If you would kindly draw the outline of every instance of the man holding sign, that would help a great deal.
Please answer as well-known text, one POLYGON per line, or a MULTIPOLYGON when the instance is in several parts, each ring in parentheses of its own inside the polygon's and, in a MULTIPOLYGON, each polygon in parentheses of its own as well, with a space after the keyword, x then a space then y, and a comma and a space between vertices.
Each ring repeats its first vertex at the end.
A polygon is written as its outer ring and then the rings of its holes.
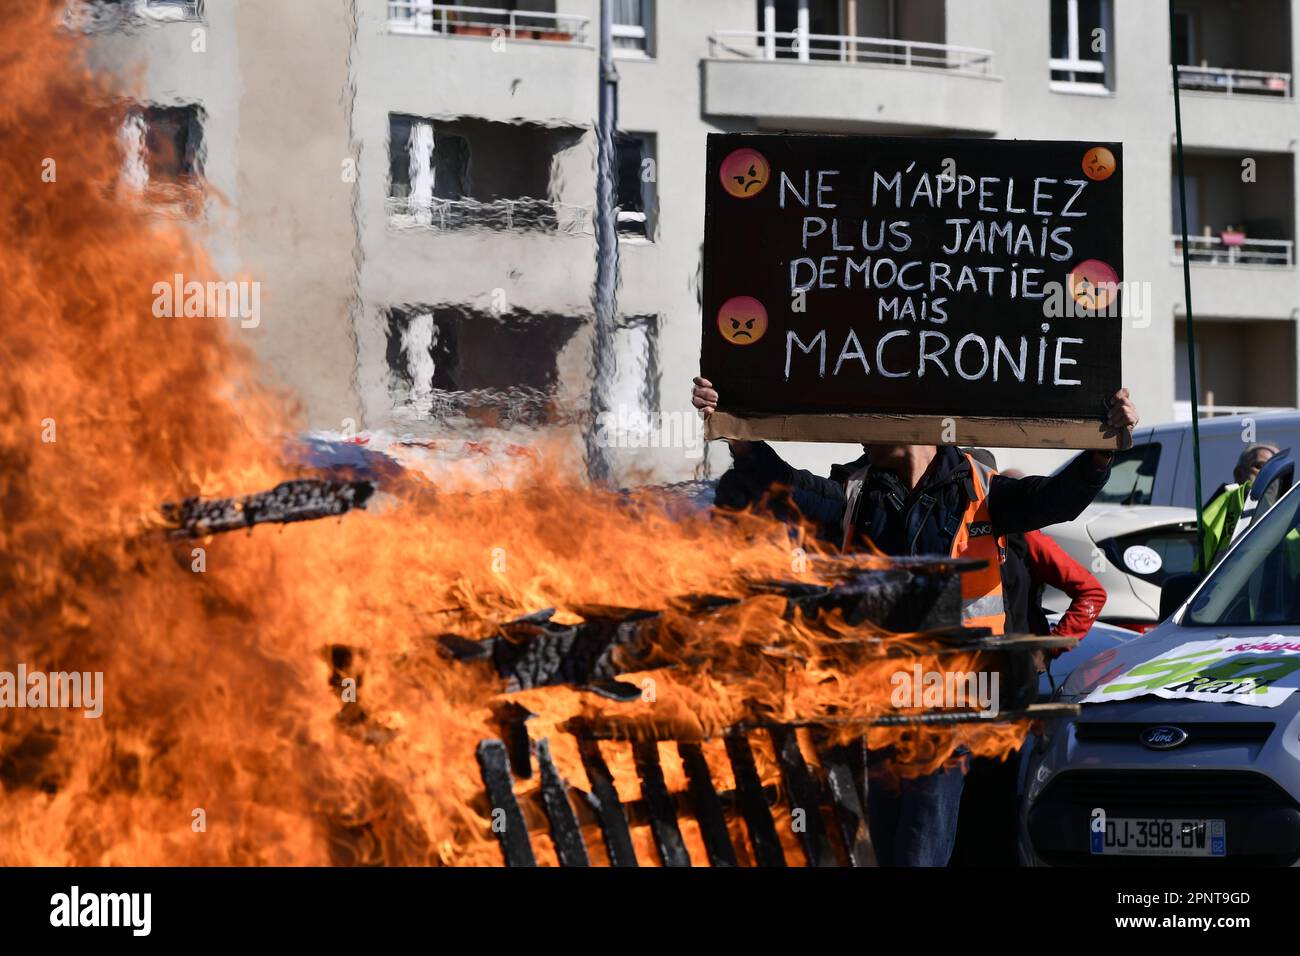
MULTIPOLYGON (((1004 614, 1000 567, 1005 534, 1029 531, 1076 518, 1105 483, 1112 454, 1098 451, 1081 454, 1055 476, 1012 479, 995 474, 955 446, 864 444, 864 456, 841 471, 844 482, 792 468, 765 442, 732 442, 735 465, 719 484, 719 491, 736 480, 753 494, 749 503, 731 499, 731 504, 752 504, 767 488, 786 487, 803 516, 841 531, 847 547, 870 544, 890 555, 938 554, 985 559, 985 570, 962 574, 963 623, 1004 633, 1004 614)), ((880 860, 902 866, 944 866, 952 854, 964 777, 959 767, 939 773, 904 781, 899 795, 871 789, 873 835, 880 860)), ((1105 421, 1113 432, 1132 430, 1139 418, 1125 388, 1114 396, 1105 421)), ((696 378, 692 401, 707 418, 717 407, 718 395, 707 380, 696 378)))
MULTIPOLYGON (((871 545, 890 555, 946 555, 984 559, 984 569, 962 575, 963 622, 1003 634, 1005 615, 1000 567, 1005 555, 1004 536, 1074 519, 1104 486, 1114 447, 1126 447, 1139 417, 1126 389, 1118 388, 1122 259, 1120 147, 1076 144, 727 134, 709 137, 710 177, 706 223, 702 376, 694 380, 693 403, 707 419, 709 436, 730 438, 735 464, 718 484, 718 504, 746 507, 774 487, 786 488, 800 512, 846 549, 871 545), (1004 478, 956 446, 961 443, 1091 448, 1052 477, 1004 478), (863 457, 823 478, 787 465, 761 438, 863 442, 863 457)), ((905 866, 945 866, 952 851, 963 784, 962 771, 955 769, 903 781, 901 792, 871 789, 872 833, 882 862, 905 866)))

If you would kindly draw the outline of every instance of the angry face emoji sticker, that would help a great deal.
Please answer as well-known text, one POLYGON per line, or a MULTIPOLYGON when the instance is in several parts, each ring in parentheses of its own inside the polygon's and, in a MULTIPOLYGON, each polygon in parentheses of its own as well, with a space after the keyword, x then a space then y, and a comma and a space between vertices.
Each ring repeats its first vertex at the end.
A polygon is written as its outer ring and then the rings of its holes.
POLYGON ((1110 265, 1099 260, 1091 259, 1079 263, 1068 274, 1068 286, 1070 293, 1079 305, 1089 311, 1101 311, 1106 309, 1118 291, 1118 275, 1110 265))
POLYGON ((1091 179, 1095 181, 1102 181, 1108 179, 1114 172, 1116 168, 1116 161, 1113 152, 1106 147, 1094 146, 1085 153, 1081 164, 1084 172, 1091 179))
POLYGON ((724 189, 731 195, 738 198, 748 198, 756 195, 764 189, 770 179, 771 171, 770 165, 764 156, 755 150, 748 148, 740 148, 730 153, 722 162, 720 168, 720 178, 724 189))
POLYGON ((725 340, 732 344, 741 345, 749 345, 761 339, 767 329, 768 317, 764 306, 757 300, 748 296, 736 296, 726 301, 719 311, 717 322, 719 330, 725 340))

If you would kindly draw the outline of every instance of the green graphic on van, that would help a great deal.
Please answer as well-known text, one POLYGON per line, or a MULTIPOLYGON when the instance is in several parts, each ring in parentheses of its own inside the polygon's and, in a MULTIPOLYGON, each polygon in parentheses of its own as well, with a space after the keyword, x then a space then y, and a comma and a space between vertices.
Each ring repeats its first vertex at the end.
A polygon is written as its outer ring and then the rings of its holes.
POLYGON ((1187 643, 1133 667, 1095 690, 1083 699, 1083 703, 1100 703, 1150 695, 1168 699, 1182 698, 1206 701, 1232 702, 1271 707, 1279 705, 1300 686, 1300 645, 1279 636, 1260 639, 1229 638, 1187 643))

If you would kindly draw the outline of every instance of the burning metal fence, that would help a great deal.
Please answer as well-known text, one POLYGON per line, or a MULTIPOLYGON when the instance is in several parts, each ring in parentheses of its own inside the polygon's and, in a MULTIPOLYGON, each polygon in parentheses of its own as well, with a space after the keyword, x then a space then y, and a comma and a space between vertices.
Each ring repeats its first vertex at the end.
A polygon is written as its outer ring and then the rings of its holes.
MULTIPOLYGON (((1030 652, 1070 643, 1054 637, 992 635, 987 629, 961 627, 960 575, 980 565, 966 559, 895 559, 866 566, 846 558, 831 574, 834 584, 755 579, 748 597, 688 594, 674 598, 671 616, 661 611, 593 605, 571 607, 580 620, 564 624, 550 607, 503 624, 487 639, 444 634, 437 640, 443 654, 459 665, 488 667, 504 691, 491 710, 499 736, 480 740, 475 753, 493 830, 507 866, 536 866, 535 838, 544 831, 561 866, 591 866, 596 833, 610 866, 624 867, 656 862, 669 867, 693 865, 688 842, 710 866, 758 865, 875 866, 868 820, 868 731, 891 726, 922 735, 964 724, 1016 724, 1074 713, 1074 705, 1036 704, 1037 678, 1030 652), (782 621, 823 630, 829 652, 847 669, 891 661, 895 672, 914 663, 978 658, 1001 676, 994 717, 967 706, 858 713, 770 714, 758 705, 749 716, 702 737, 669 722, 619 713, 618 707, 643 700, 643 687, 625 676, 701 666, 707 655, 691 644, 696 632, 717 631, 719 616, 772 596, 784 601, 782 621), (576 746, 587 786, 576 786, 559 771, 549 737, 534 739, 527 724, 535 715, 510 695, 561 686, 587 692, 614 706, 597 717, 574 717, 558 728, 576 746), (615 766, 633 770, 640 796, 621 800, 610 753, 620 754, 615 766), (660 746, 674 748, 686 785, 673 790, 665 774, 660 746), (729 770, 725 784, 705 751, 721 743, 729 770), (633 831, 648 830, 655 860, 636 850, 633 831), (764 780, 755 755, 761 748, 780 771, 764 780), (682 826, 687 820, 699 838, 688 840, 682 826)), ((270 523, 288 523, 338 516, 366 504, 376 490, 369 481, 307 478, 284 482, 268 492, 217 500, 190 499, 162 506, 172 536, 197 537, 270 523)), ((775 635, 766 653, 792 656, 797 667, 808 664, 775 635)))
MULTIPOLYGON (((576 739, 588 785, 585 790, 569 785, 556 768, 548 739, 533 740, 527 730, 528 709, 511 703, 496 710, 501 737, 481 740, 476 756, 506 865, 531 866, 537 862, 530 834, 545 828, 562 866, 587 866, 592 862, 583 827, 595 823, 611 866, 639 865, 629 827, 648 825, 659 862, 665 866, 691 866, 679 821, 691 818, 698 828, 710 866, 740 865, 728 819, 743 821, 747 859, 760 866, 785 866, 791 861, 772 811, 777 807, 800 825, 791 828, 803 862, 809 866, 874 866, 876 859, 869 834, 866 731, 872 726, 907 726, 922 734, 933 727, 991 719, 968 709, 882 714, 868 718, 821 715, 804 719, 751 719, 725 728, 720 734, 735 786, 720 790, 702 749, 704 741, 677 737, 673 729, 635 720, 569 721, 564 730, 576 739), (621 802, 601 745, 630 748, 642 796, 633 802, 621 802), (660 743, 674 745, 688 781, 684 792, 669 791, 661 764, 660 743), (766 737, 780 770, 780 784, 764 784, 756 767, 755 749, 766 737), (536 777, 539 785, 523 800, 517 794, 520 783, 536 777), (816 758, 810 765, 800 732, 816 758)), ((816 618, 834 612, 862 630, 867 657, 936 658, 974 652, 987 653, 1006 681, 995 722, 1014 723, 1059 716, 1075 709, 1070 705, 1032 704, 1037 683, 1029 652, 1066 643, 1054 638, 993 636, 985 629, 960 628, 960 575, 976 562, 900 560, 891 568, 855 574, 843 583, 829 587, 777 581, 757 585, 756 592, 784 595, 788 617, 816 618), (914 634, 903 649, 880 638, 880 626, 914 634)), ((496 637, 473 642, 450 634, 441 639, 446 651, 461 661, 489 661, 510 691, 565 684, 629 702, 641 697, 640 687, 619 679, 621 671, 654 669, 659 615, 654 612, 585 607, 580 624, 558 625, 547 610, 504 625, 496 637)), ((696 595, 681 599, 693 614, 708 615, 740 601, 696 595)))

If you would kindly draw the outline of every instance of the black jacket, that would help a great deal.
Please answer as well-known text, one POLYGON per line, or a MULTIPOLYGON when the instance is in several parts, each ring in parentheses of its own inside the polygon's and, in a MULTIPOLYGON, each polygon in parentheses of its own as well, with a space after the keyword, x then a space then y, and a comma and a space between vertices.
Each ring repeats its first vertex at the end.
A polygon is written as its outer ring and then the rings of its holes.
POLYGON ((1000 568, 1001 572, 1005 613, 1005 632, 1011 634, 1048 634, 1043 617, 1043 630, 1034 629, 1038 618, 1042 617, 1041 602, 1042 586, 1036 588, 1028 570, 1027 559, 1028 547, 1024 535, 1018 533, 1007 535, 1006 557, 1000 568))
MULTIPOLYGON (((876 547, 890 555, 949 554, 955 534, 974 492, 968 459, 956 446, 939 446, 935 460, 915 490, 910 491, 894 473, 872 469, 858 498, 853 523, 856 536, 872 541, 876 547)), ((865 458, 833 468, 831 477, 824 478, 788 465, 768 444, 756 441, 720 480, 715 500, 721 507, 743 507, 765 499, 777 502, 777 513, 787 517, 789 505, 820 527, 823 537, 838 544, 842 537, 841 526, 847 501, 846 484, 848 477, 867 463, 865 458)), ((1105 482, 1110 468, 1096 468, 1088 452, 1078 456, 1054 476, 1028 476, 1017 480, 995 475, 990 486, 988 506, 995 535, 1017 534, 1074 519, 1093 499, 1105 482)))

